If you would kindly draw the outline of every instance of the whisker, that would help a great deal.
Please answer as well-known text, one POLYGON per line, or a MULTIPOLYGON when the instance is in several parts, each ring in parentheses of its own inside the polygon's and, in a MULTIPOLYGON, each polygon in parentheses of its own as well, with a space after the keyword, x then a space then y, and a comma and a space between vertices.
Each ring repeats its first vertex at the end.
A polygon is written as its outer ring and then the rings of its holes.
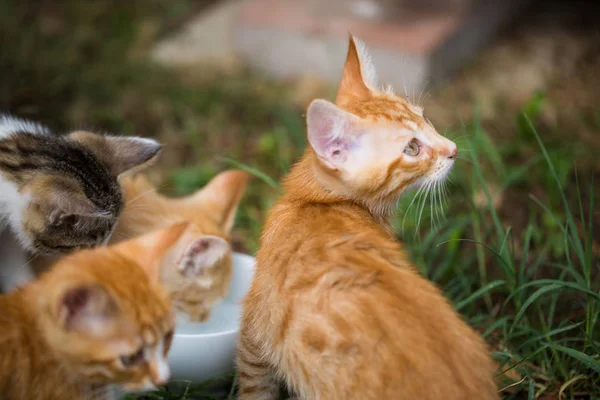
POLYGON ((442 225, 444 220, 444 215, 443 196, 442 189, 443 181, 439 181, 437 186, 437 190, 438 194, 437 198, 438 200, 438 209, 437 207, 438 213, 438 220, 440 225, 442 225))
POLYGON ((449 207, 448 200, 449 194, 448 183, 446 180, 443 184, 442 188, 444 196, 444 202, 445 208, 447 208, 449 207))
POLYGON ((456 157, 457 160, 465 161, 471 164, 476 164, 473 162, 474 161, 467 158, 461 157, 456 157))
POLYGON ((416 227, 415 235, 416 235, 419 228, 427 198, 428 197, 431 184, 431 182, 428 182, 425 187, 426 187, 420 209, 416 227))
POLYGON ((436 230, 436 225, 434 215, 434 206, 436 199, 436 194, 435 190, 436 184, 435 181, 431 189, 433 189, 430 198, 430 213, 431 225, 433 230, 436 230))
POLYGON ((439 208, 441 194, 440 193, 440 182, 436 182, 436 184, 434 188, 434 197, 435 215, 437 223, 437 224, 441 226, 441 221, 439 213, 440 213, 440 206, 439 208))
MULTIPOLYGON (((407 99, 408 99, 408 93, 406 83, 405 75, 403 73, 402 75, 403 84, 404 90, 404 94, 407 99)), ((402 61, 402 69, 405 70, 405 62, 406 60, 403 56, 402 61)))
POLYGON ((425 106, 424 105, 433 87, 430 87, 428 90, 427 87, 430 81, 427 81, 425 85, 424 84, 424 89, 421 91, 427 90, 424 95, 421 96, 420 100, 421 106, 425 106))
POLYGON ((126 205, 128 205, 134 202, 144 196, 150 193, 155 192, 156 192, 156 188, 152 188, 140 194, 127 202, 126 205))
POLYGON ((404 237, 404 229, 406 218, 412 206, 419 195, 423 190, 424 188, 422 185, 417 191, 414 196, 409 205, 405 211, 403 218, 402 225, 402 231, 404 237))
POLYGON ((20 269, 25 267, 28 265, 38 257, 40 253, 38 253, 37 251, 33 254, 20 266, 17 268, 20 269))

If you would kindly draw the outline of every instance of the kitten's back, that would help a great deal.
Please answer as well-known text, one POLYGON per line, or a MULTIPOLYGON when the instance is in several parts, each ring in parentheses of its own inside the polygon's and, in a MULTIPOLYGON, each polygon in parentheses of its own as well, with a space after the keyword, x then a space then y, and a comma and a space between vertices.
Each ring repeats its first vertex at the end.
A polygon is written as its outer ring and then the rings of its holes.
POLYGON ((437 288, 422 278, 410 263, 400 246, 388 232, 371 222, 367 212, 351 205, 296 205, 283 202, 276 206, 264 229, 262 246, 257 255, 258 273, 243 307, 248 311, 244 325, 254 327, 249 334, 256 337, 255 347, 270 348, 268 358, 280 360, 288 383, 303 399, 411 399, 434 400, 443 398, 454 399, 496 399, 496 389, 492 378, 494 369, 484 343, 458 316, 437 288))

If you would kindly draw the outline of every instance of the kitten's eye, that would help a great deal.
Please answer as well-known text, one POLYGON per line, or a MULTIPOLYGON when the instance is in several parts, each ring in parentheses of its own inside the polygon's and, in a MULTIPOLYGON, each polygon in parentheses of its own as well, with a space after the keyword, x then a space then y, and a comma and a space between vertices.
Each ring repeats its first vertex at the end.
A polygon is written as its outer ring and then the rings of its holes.
POLYGON ((143 360, 144 362, 144 349, 143 347, 139 349, 139 350, 132 354, 120 356, 120 360, 123 366, 126 367, 131 367, 140 364, 143 360))
POLYGON ((406 146, 405 150, 404 148, 404 153, 411 156, 417 156, 420 152, 420 146, 418 142, 414 139, 406 146))

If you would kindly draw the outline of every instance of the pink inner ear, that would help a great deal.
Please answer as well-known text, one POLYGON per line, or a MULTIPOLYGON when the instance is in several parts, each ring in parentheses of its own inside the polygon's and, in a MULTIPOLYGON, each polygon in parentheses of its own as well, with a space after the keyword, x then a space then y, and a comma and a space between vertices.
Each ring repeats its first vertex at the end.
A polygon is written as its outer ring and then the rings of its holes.
POLYGON ((116 306, 108 294, 104 289, 98 286, 83 286, 68 290, 63 296, 59 305, 59 318, 62 322, 66 330, 73 330, 82 332, 93 335, 100 335, 107 327, 108 320, 115 311, 116 306))
POLYGON ((222 258, 223 258, 229 249, 228 243, 223 239, 216 236, 206 235, 194 240, 186 250, 178 266, 181 273, 187 277, 194 277, 198 275, 204 270, 212 267, 222 258))
POLYGON ((307 115, 308 138, 311 145, 321 160, 329 167, 334 168, 338 165, 346 160, 354 134, 354 129, 353 123, 358 118, 353 115, 324 100, 315 100, 310 104, 307 115))
POLYGON ((67 327, 75 316, 85 308, 90 298, 90 292, 88 288, 77 288, 70 291, 63 297, 61 308, 63 315, 61 316, 65 319, 67 327))

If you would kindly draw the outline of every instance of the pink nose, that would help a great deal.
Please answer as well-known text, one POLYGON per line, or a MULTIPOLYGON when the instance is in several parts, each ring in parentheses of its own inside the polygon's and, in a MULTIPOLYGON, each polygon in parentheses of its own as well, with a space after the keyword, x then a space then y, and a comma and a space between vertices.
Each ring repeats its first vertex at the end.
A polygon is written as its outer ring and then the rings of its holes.
POLYGON ((458 153, 458 150, 456 145, 454 143, 450 149, 449 148, 448 157, 450 159, 455 159, 458 153))

